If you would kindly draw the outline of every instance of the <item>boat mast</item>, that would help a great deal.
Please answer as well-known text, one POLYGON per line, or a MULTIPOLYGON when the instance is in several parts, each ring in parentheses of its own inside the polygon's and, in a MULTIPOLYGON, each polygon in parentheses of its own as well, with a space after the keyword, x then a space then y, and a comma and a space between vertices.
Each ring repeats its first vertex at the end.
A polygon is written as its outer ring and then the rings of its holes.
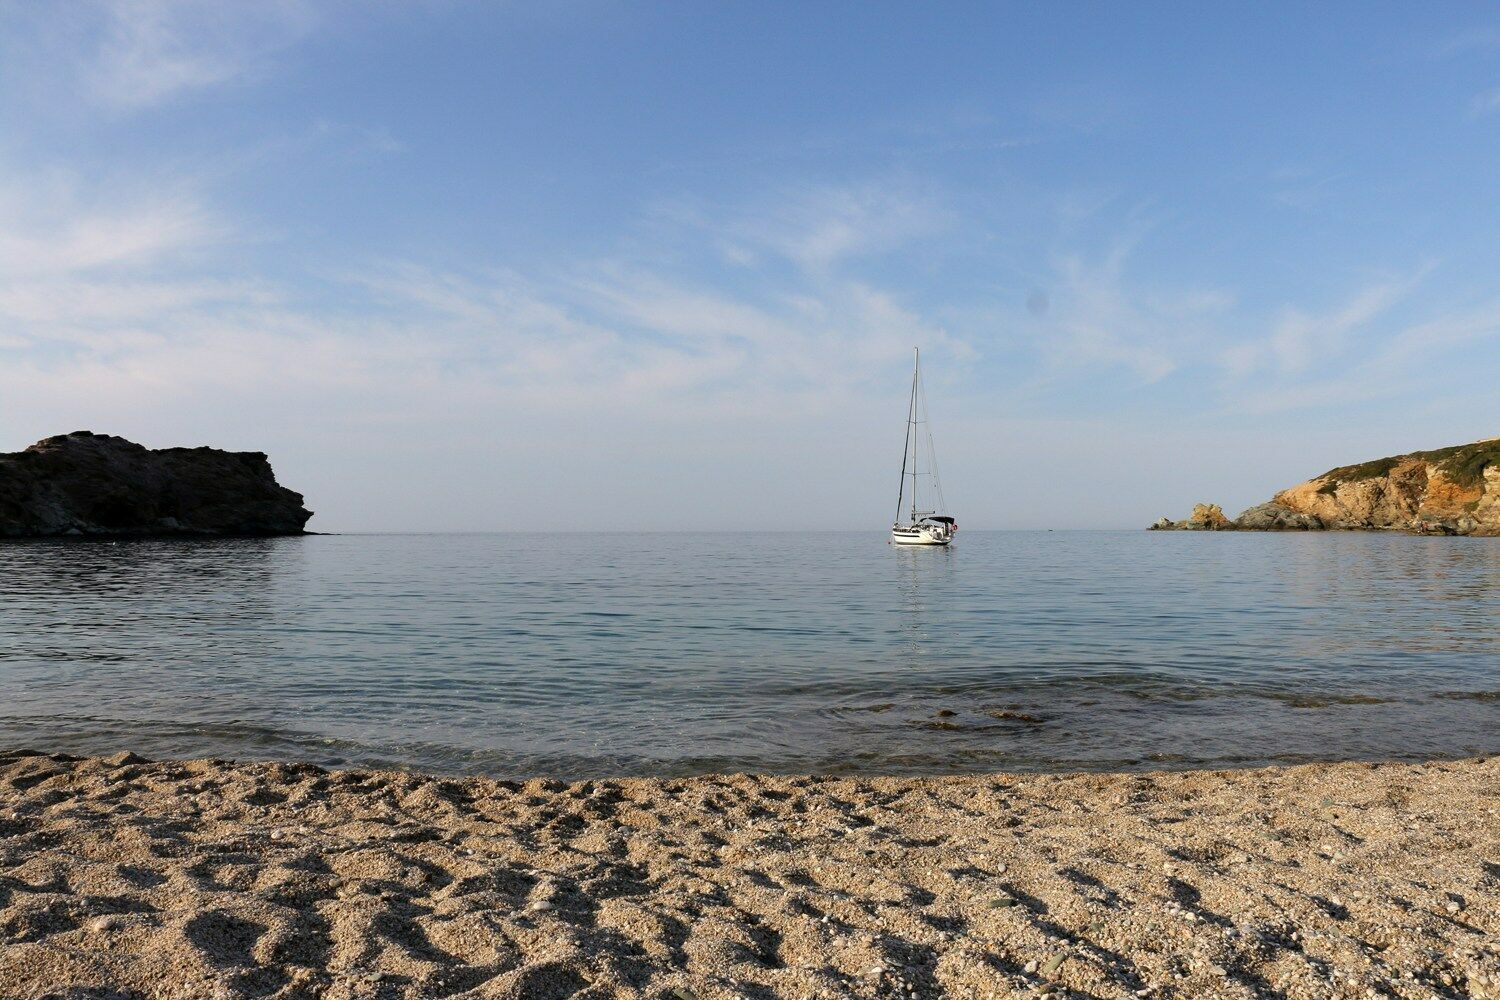
POLYGON ((916 406, 920 387, 920 353, 919 348, 914 348, 915 356, 912 407, 911 417, 912 423, 911 429, 913 441, 912 456, 913 497, 912 502, 911 523, 917 523, 918 503, 918 482, 920 453, 917 414, 916 406))
MULTIPOLYGON (((903 446, 903 458, 895 521, 899 523, 902 504, 904 497, 904 488, 907 471, 908 457, 915 439, 913 432, 916 399, 917 379, 917 371, 914 367, 912 389, 909 405, 908 421, 905 427, 903 446)), ((915 512, 915 474, 913 474, 913 487, 914 491, 913 512, 915 512)), ((913 470, 916 464, 913 456, 913 470)))

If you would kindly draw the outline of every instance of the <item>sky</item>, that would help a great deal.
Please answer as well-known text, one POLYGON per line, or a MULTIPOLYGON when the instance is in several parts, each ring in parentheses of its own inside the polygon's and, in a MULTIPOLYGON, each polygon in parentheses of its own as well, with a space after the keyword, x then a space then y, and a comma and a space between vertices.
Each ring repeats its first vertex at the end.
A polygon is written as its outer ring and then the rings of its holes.
POLYGON ((1233 513, 1333 466, 1500 433, 1500 12, 1481 4, 704 3, 226 2, 0 0, 0 452, 73 429, 118 434, 151 446, 202 445, 268 452, 280 481, 306 494, 316 531, 884 529, 893 514, 913 349, 919 345, 945 495, 963 528, 1135 528, 1209 500, 1233 513))

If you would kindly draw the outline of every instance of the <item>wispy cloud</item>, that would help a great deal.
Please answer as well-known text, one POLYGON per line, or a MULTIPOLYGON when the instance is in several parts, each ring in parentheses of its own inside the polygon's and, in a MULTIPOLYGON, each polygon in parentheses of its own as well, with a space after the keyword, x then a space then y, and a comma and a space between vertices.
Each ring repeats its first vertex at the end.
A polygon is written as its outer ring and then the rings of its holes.
POLYGON ((659 201, 652 209, 652 217, 667 228, 670 240, 680 240, 687 229, 712 239, 722 257, 740 267, 775 260, 805 272, 826 271, 940 235, 954 224, 953 214, 938 197, 907 177, 883 177, 842 184, 782 184, 729 206, 696 200, 659 201))
POLYGON ((93 2, 58 5, 8 5, 0 14, 12 44, 0 44, 7 61, 3 69, 13 99, 25 94, 54 114, 62 97, 80 100, 97 109, 126 113, 161 105, 193 92, 214 88, 263 73, 279 53, 306 37, 320 20, 313 0, 257 0, 251 3, 196 3, 189 0, 97 0, 93 2))
POLYGON ((184 184, 133 185, 97 180, 90 185, 65 172, 24 175, 12 172, 0 199, 0 325, 8 334, 0 350, 11 352, 6 362, 14 378, 36 373, 33 362, 59 367, 88 356, 118 360, 165 347, 178 323, 198 322, 226 303, 265 303, 270 293, 251 279, 221 277, 199 267, 200 258, 234 237, 230 227, 184 184))
POLYGON ((388 128, 381 126, 364 126, 319 119, 314 124, 313 132, 316 136, 336 140, 349 147, 387 154, 405 152, 406 146, 392 134, 388 128))
POLYGON ((1142 235, 1118 238, 1104 254, 1063 253, 1054 260, 1043 309, 1031 306, 1032 311, 1044 314, 1041 351, 1052 368, 1100 366, 1123 368, 1145 382, 1156 382, 1200 358, 1204 344, 1213 340, 1216 324, 1234 302, 1231 294, 1213 289, 1151 290, 1128 276, 1127 267, 1142 235))
POLYGON ((1421 399, 1442 383, 1467 381, 1456 377, 1464 357, 1500 345, 1500 299, 1438 311, 1418 320, 1399 318, 1410 311, 1418 292, 1437 268, 1429 264, 1407 275, 1370 284, 1353 292, 1340 306, 1317 313, 1288 307, 1264 336, 1228 347, 1219 359, 1230 380, 1224 388, 1224 403, 1235 412, 1264 414, 1355 406, 1379 400, 1421 399))
POLYGON ((1474 53, 1486 53, 1500 48, 1500 28, 1480 25, 1463 30, 1441 41, 1430 51, 1433 57, 1443 59, 1474 53))
POLYGON ((102 6, 104 25, 95 60, 88 73, 92 94, 99 102, 132 109, 158 103, 187 91, 219 85, 256 70, 266 58, 303 37, 316 22, 312 7, 301 0, 261 0, 244 4, 203 4, 177 0, 112 0, 102 6))
MULTIPOLYGON (((456 400, 503 409, 523 399, 540 412, 621 410, 707 414, 828 409, 920 343, 934 351, 964 354, 969 348, 886 290, 840 267, 863 241, 852 224, 838 250, 805 254, 802 248, 825 241, 828 215, 791 213, 752 245, 757 255, 778 254, 792 266, 775 279, 717 280, 688 266, 604 258, 552 274, 479 266, 460 271, 414 261, 357 263, 300 286, 280 285, 230 261, 237 234, 188 192, 132 197, 111 189, 83 198, 73 184, 35 177, 0 205, 0 326, 23 332, 0 346, 10 356, 0 370, 0 396, 13 406, 29 399, 145 400, 161 405, 201 398, 207 387, 224 399, 277 396, 304 391, 348 403, 347 419, 378 414, 398 399, 407 413, 441 413, 456 400)), ((865 205, 878 199, 863 186, 847 198, 829 197, 836 206, 865 205)), ((898 230, 871 224, 889 249, 900 245, 898 230)), ((711 238, 691 225, 677 235, 691 246, 711 238)))
POLYGON ((1236 412, 1265 414, 1354 406, 1380 400, 1429 397, 1447 379, 1429 363, 1436 359, 1446 359, 1457 351, 1471 351, 1483 343, 1500 344, 1500 300, 1493 300, 1475 307, 1397 328, 1367 342, 1359 355, 1346 365, 1329 368, 1303 379, 1266 381, 1242 384, 1231 391, 1230 401, 1236 412))
POLYGON ((107 268, 138 268, 160 263, 164 258, 222 237, 227 227, 189 191, 164 192, 158 191, 133 196, 105 184, 84 195, 77 180, 60 176, 49 181, 17 184, 0 195, 0 274, 13 281, 28 277, 51 276, 107 268))
POLYGON ((850 186, 817 188, 788 197, 764 220, 746 220, 734 228, 807 268, 826 268, 851 258, 887 252, 914 239, 936 233, 948 223, 947 215, 931 198, 917 194, 902 185, 868 183, 850 186))
MULTIPOLYGON (((187 402, 209 391, 223 399, 306 398, 346 407, 342 420, 383 422, 393 408, 440 423, 461 403, 476 417, 520 404, 551 414, 645 412, 683 417, 830 412, 885 384, 915 343, 958 362, 982 356, 986 322, 942 322, 865 272, 865 257, 910 257, 952 223, 946 206, 866 181, 842 192, 820 187, 779 214, 735 207, 674 218, 668 233, 658 211, 651 221, 661 254, 607 256, 550 273, 480 265, 459 270, 422 261, 351 261, 309 283, 281 284, 234 259, 237 232, 185 184, 143 192, 113 185, 88 192, 67 177, 45 176, 12 187, 0 204, 0 349, 0 397, 13 407, 25 399, 187 402), (727 231, 759 263, 749 268, 696 267, 727 231)), ((1151 226, 1130 224, 1102 247, 1058 252, 1039 273, 1029 312, 1018 302, 1013 327, 1035 331, 1022 345, 1046 373, 1082 373, 1110 383, 1152 384, 1184 371, 1222 379, 1225 404, 1260 413, 1398 393, 1401 364, 1494 336, 1491 312, 1454 315, 1400 328, 1388 319, 1421 285, 1430 267, 1355 289, 1341 304, 1322 312, 1287 303, 1254 338, 1231 335, 1248 321, 1232 289, 1156 286, 1136 274, 1151 226)))
POLYGON ((1379 282, 1359 290, 1349 300, 1330 312, 1312 313, 1293 306, 1284 307, 1280 317, 1268 333, 1257 339, 1236 344, 1221 353, 1222 364, 1231 375, 1242 378, 1266 371, 1281 375, 1297 375, 1338 358, 1351 348, 1350 341, 1410 294, 1432 268, 1426 267, 1411 276, 1379 282))
POLYGON ((1285 207, 1303 210, 1311 210, 1325 203, 1337 192, 1339 183, 1349 177, 1346 172, 1318 172, 1294 168, 1284 168, 1273 172, 1271 177, 1272 189, 1269 196, 1272 201, 1285 207))
POLYGON ((1487 115, 1500 110, 1500 88, 1495 88, 1476 95, 1470 101, 1469 110, 1471 115, 1478 116, 1487 115))

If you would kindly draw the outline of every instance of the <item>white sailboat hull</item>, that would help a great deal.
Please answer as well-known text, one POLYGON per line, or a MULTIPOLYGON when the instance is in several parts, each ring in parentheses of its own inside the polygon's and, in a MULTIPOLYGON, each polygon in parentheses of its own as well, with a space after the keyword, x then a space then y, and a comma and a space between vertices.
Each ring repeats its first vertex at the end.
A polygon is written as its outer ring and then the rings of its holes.
POLYGON ((923 525, 911 527, 897 527, 892 529, 891 540, 895 545, 945 546, 951 543, 953 534, 945 529, 923 525))

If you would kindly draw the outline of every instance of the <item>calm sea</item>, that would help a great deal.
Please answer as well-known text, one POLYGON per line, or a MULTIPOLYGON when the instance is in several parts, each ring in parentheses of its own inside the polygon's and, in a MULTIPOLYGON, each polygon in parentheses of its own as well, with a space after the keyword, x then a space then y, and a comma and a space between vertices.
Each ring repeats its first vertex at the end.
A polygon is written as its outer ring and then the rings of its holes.
POLYGON ((1415 758, 1500 752, 1500 540, 1364 534, 1164 534, 1140 532, 964 532, 952 550, 892 549, 878 533, 773 534, 346 535, 258 540, 0 543, 0 745, 72 752, 291 759, 504 775, 592 776, 742 770, 903 773, 1234 765, 1344 758, 1415 758))

